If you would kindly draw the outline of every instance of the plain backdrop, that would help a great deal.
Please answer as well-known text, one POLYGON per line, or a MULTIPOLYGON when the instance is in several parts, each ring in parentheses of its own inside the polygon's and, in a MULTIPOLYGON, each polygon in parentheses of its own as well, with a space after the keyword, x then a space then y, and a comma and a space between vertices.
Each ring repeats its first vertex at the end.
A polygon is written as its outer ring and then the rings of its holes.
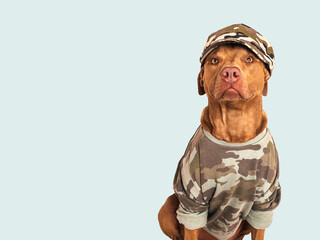
POLYGON ((105 240, 116 239, 163 240, 167 239, 158 226, 157 213, 167 197, 173 193, 172 182, 177 165, 191 137, 200 123, 200 115, 207 102, 206 96, 198 96, 196 79, 200 68, 199 58, 208 36, 216 30, 235 23, 244 23, 256 29, 272 43, 275 53, 275 68, 269 83, 269 95, 263 99, 263 106, 268 116, 268 126, 275 140, 280 156, 280 182, 282 186, 282 202, 275 212, 273 225, 266 231, 266 240, 299 239, 319 239, 319 170, 320 166, 319 143, 319 57, 320 19, 318 1, 149 1, 103 1, 91 0, 19 1, 1 1, 0 8, 0 213, 0 240, 105 240))

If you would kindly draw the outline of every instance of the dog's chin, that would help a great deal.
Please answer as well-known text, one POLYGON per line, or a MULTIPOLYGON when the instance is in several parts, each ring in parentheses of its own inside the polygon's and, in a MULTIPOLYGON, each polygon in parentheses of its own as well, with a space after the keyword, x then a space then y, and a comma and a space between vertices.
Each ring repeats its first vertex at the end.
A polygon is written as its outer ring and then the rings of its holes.
POLYGON ((220 92, 216 97, 215 95, 215 99, 222 101, 246 101, 254 97, 254 94, 252 94, 248 97, 246 97, 244 93, 241 92, 236 89, 231 87, 227 89, 222 92, 220 92))
POLYGON ((230 89, 225 90, 222 95, 221 98, 223 100, 234 101, 243 99, 243 98, 239 92, 239 91, 233 88, 228 88, 230 89))

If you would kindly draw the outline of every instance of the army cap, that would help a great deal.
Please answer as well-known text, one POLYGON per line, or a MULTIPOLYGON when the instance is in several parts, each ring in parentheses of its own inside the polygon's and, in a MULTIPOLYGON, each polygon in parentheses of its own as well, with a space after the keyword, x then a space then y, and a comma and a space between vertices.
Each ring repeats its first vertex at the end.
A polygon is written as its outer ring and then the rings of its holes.
POLYGON ((234 43, 246 46, 247 47, 256 54, 259 59, 264 62, 271 75, 274 65, 274 54, 273 49, 270 42, 258 32, 252 28, 244 24, 235 24, 224 28, 213 33, 209 36, 202 54, 201 53, 200 60, 201 64, 203 64, 207 56, 215 49, 223 44, 234 43))

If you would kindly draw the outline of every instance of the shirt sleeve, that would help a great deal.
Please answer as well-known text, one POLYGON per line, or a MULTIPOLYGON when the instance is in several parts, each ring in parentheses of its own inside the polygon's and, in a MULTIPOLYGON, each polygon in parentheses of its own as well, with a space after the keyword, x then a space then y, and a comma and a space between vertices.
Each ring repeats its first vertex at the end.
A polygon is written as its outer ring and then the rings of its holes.
POLYGON ((208 209, 208 202, 204 201, 200 181, 200 170, 199 155, 197 146, 193 146, 189 143, 188 147, 177 168, 174 180, 174 189, 175 193, 178 198, 180 203, 177 212, 177 218, 179 222, 189 229, 192 230, 204 227, 207 223, 208 209))
POLYGON ((270 226, 272 222, 273 218, 273 210, 279 205, 281 197, 281 187, 277 178, 275 181, 267 191, 260 197, 255 201, 253 206, 246 219, 249 224, 253 227, 257 229, 264 229, 270 226))

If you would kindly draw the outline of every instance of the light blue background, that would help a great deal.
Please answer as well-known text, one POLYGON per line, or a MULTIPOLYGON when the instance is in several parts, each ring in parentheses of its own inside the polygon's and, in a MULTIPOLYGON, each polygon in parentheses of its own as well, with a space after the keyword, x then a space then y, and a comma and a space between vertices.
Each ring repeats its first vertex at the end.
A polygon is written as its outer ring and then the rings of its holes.
POLYGON ((244 23, 256 29, 272 42, 276 57, 275 68, 269 84, 269 94, 264 100, 264 107, 269 119, 268 125, 276 142, 280 156, 282 194, 282 203, 276 211, 273 224, 266 232, 266 240, 299 239, 315 239, 319 229, 319 121, 319 50, 320 26, 319 7, 315 1, 91 1, 13 1, 1 1, 0 8, 1 41, 0 62, 0 113, 0 239, 4 240, 135 239, 167 239, 160 230, 157 220, 157 213, 167 197, 173 193, 172 182, 177 164, 184 151, 189 140, 200 123, 200 115, 207 102, 206 97, 197 95, 196 77, 200 68, 199 58, 209 34, 225 26, 236 23, 244 23))

